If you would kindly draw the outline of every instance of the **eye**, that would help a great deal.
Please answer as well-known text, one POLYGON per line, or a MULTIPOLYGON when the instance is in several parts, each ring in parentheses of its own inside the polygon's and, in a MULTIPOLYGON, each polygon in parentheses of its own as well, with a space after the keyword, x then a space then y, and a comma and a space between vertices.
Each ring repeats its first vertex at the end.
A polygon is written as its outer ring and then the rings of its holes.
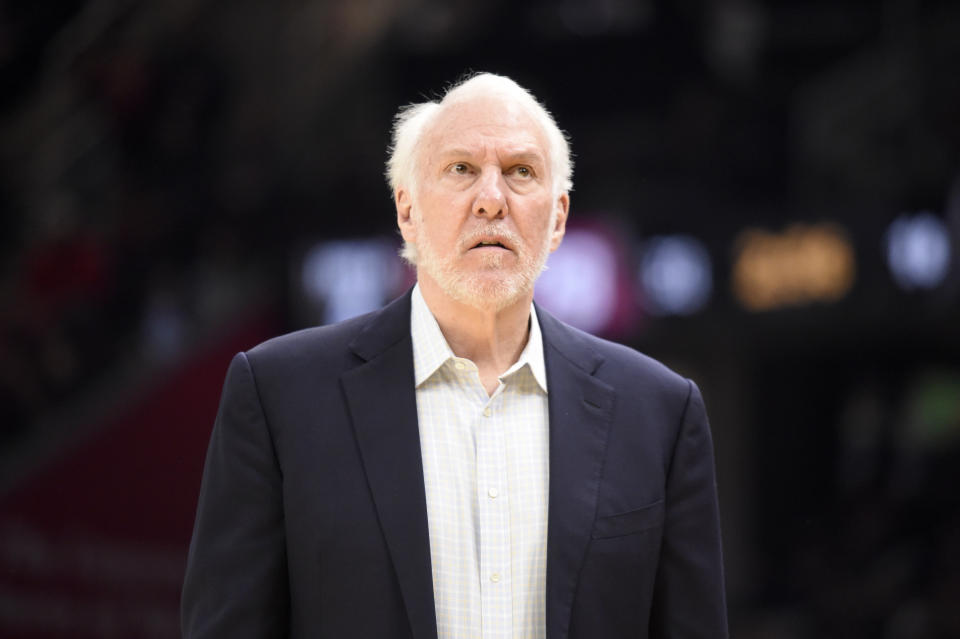
POLYGON ((467 164, 462 162, 458 162, 453 164, 449 169, 454 173, 460 175, 464 175, 469 172, 469 168, 467 164))
POLYGON ((516 175, 522 178, 529 178, 533 176, 533 172, 531 168, 525 165, 521 165, 514 168, 513 171, 516 175))

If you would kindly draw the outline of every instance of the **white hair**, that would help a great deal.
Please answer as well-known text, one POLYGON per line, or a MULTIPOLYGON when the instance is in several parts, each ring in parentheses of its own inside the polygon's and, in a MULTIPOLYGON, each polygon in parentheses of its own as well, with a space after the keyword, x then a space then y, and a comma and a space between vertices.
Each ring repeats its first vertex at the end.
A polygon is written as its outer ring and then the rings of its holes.
POLYGON ((478 73, 450 87, 441 100, 412 104, 401 108, 395 117, 386 174, 392 195, 402 185, 416 191, 419 146, 425 131, 444 105, 478 95, 499 94, 514 100, 528 111, 544 132, 548 145, 547 149, 553 181, 553 190, 556 195, 572 190, 572 158, 567 138, 547 109, 527 90, 508 77, 485 73, 478 73))

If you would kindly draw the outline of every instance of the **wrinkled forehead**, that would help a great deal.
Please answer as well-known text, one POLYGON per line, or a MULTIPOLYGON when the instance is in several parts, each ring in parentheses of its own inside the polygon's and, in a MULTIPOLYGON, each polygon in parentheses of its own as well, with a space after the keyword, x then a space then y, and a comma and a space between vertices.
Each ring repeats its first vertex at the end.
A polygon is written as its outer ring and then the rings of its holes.
MULTIPOLYGON (((423 149, 429 154, 440 152, 449 147, 479 144, 492 140, 515 147, 538 151, 542 154, 544 161, 549 162, 550 151, 547 136, 540 122, 531 114, 529 109, 512 96, 497 94, 450 99, 441 104, 441 109, 427 127, 423 139, 423 149)), ((426 156, 422 160, 430 161, 426 156)))

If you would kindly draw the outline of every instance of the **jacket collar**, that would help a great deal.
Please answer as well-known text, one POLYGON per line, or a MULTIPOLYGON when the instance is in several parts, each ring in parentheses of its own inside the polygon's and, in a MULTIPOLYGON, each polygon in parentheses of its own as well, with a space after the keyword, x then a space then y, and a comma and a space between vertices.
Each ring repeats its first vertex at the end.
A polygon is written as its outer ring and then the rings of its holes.
POLYGON ((549 462, 550 466, 548 520, 546 638, 551 639, 567 639, 577 579, 589 544, 595 516, 608 436, 614 414, 616 396, 613 388, 595 376, 605 359, 594 346, 595 339, 565 324, 538 308, 545 349, 545 360, 550 387, 548 403, 550 425, 549 462))
POLYGON ((410 333, 410 292, 372 315, 349 347, 363 362, 341 375, 341 383, 360 454, 382 530, 393 564, 414 639, 433 639, 437 636, 430 555, 428 526, 414 384, 412 343, 410 333))

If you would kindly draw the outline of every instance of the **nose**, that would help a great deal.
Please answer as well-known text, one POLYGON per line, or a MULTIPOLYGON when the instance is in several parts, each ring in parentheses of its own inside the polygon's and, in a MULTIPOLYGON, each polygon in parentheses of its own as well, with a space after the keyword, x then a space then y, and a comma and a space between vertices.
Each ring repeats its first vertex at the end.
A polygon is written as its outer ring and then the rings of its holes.
POLYGON ((502 173, 498 170, 487 170, 482 174, 475 200, 473 206, 473 214, 491 219, 501 218, 507 214, 507 204, 502 173))

